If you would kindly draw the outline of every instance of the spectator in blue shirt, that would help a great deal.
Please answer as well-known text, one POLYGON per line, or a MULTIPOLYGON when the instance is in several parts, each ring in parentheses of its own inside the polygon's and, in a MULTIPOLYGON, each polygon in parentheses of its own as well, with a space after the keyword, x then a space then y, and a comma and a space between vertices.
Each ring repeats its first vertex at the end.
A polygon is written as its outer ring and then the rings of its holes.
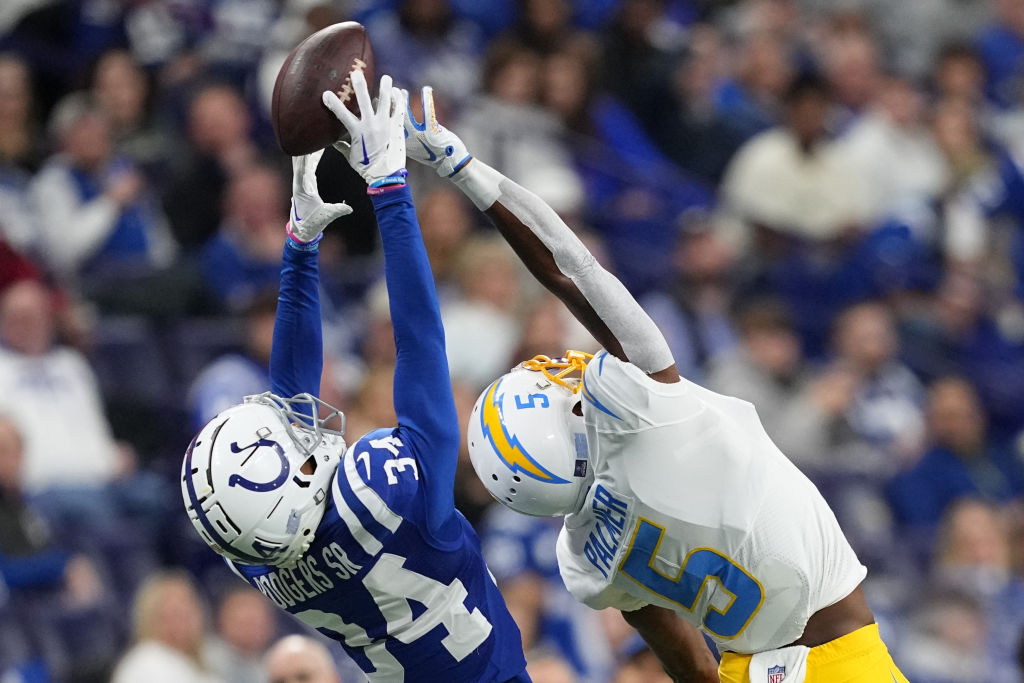
POLYGON ((502 506, 491 506, 484 520, 481 541, 485 559, 522 634, 524 649, 537 651, 546 650, 554 651, 568 662, 580 683, 599 683, 608 679, 613 663, 607 636, 602 631, 598 613, 583 606, 572 598, 560 577, 554 549, 561 525, 559 518, 524 517, 502 506))
POLYGON ((224 204, 224 217, 215 235, 203 246, 200 257, 203 279, 212 297, 228 311, 240 311, 250 304, 254 297, 267 288, 276 286, 279 280, 280 229, 287 221, 287 202, 282 179, 271 167, 256 165, 241 172, 232 178, 227 188, 224 204))
POLYGON ((47 676, 61 674, 59 667, 87 642, 96 643, 75 633, 75 616, 86 615, 93 633, 108 641, 105 651, 101 645, 88 654, 88 661, 95 662, 113 658, 116 616, 102 598, 109 593, 95 564, 85 555, 57 545, 51 536, 48 528, 26 499, 21 489, 22 438, 17 425, 9 418, 0 416, 0 587, 6 587, 7 601, 0 595, 0 679, 7 680, 3 673, 13 668, 26 677, 25 681, 48 680, 47 676))
POLYGON ((1008 107, 1020 100, 1021 80, 1024 76, 1024 3, 1020 0, 996 0, 996 21, 984 30, 977 40, 977 47, 987 72, 987 93, 990 99, 998 105, 1008 107))
POLYGON ((969 382, 958 378, 945 378, 934 383, 929 390, 928 417, 932 446, 912 468, 896 476, 888 486, 889 500, 898 521, 914 529, 933 530, 950 503, 963 496, 977 496, 990 501, 1007 501, 1024 491, 1024 462, 1011 447, 1003 446, 987 436, 984 414, 976 392, 969 382))
POLYGON ((198 430, 218 413, 241 400, 244 396, 258 393, 269 384, 269 361, 277 299, 276 290, 254 299, 245 309, 243 346, 240 350, 222 355, 202 369, 189 388, 189 404, 193 429, 198 430))

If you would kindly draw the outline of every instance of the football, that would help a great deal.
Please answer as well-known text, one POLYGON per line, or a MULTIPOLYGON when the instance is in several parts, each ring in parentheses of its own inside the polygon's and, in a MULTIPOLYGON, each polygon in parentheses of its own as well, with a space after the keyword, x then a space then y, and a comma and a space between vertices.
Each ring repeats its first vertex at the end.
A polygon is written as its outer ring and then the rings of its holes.
POLYGON ((348 135, 343 126, 321 101, 322 92, 329 90, 335 91, 349 109, 358 115, 358 106, 350 83, 350 73, 357 68, 362 70, 373 95, 375 78, 372 46, 363 26, 352 20, 331 25, 312 34, 293 49, 286 59, 278 74, 272 96, 271 111, 272 123, 278 143, 284 152, 293 156, 307 154, 326 147, 348 135))

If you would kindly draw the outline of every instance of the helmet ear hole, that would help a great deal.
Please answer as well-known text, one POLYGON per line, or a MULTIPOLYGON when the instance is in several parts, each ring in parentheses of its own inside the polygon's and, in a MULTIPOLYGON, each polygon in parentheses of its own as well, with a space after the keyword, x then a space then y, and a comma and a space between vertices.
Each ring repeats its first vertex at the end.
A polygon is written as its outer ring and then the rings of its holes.
POLYGON ((581 417, 583 416, 582 407, 582 401, 577 401, 574 405, 572 409, 572 413, 577 416, 581 417))

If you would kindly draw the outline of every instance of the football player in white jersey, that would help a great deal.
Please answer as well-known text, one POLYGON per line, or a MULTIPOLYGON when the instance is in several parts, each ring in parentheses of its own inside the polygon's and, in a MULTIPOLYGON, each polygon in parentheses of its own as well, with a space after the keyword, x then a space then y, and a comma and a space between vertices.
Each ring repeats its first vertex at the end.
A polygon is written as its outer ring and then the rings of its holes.
POLYGON ((593 608, 618 607, 678 680, 768 683, 906 682, 882 641, 860 585, 866 573, 817 488, 772 444, 750 403, 710 391, 680 377, 662 333, 618 280, 599 265, 576 236, 542 200, 470 155, 459 138, 437 122, 430 89, 423 89, 424 122, 420 124, 407 112, 408 155, 451 179, 493 222, 538 280, 559 297, 605 348, 593 357, 574 351, 557 360, 537 356, 496 380, 480 396, 469 419, 469 451, 478 476, 496 499, 522 514, 566 517, 556 546, 560 572, 571 593, 593 608), (709 635, 723 655, 716 672, 714 659, 696 628, 709 635))

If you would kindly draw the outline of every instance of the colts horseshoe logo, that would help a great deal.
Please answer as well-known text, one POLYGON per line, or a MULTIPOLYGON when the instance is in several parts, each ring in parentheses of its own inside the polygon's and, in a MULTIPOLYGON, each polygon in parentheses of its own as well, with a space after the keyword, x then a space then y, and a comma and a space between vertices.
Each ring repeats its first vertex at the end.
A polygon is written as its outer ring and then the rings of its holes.
POLYGON ((257 441, 246 446, 239 447, 237 441, 230 445, 232 453, 240 453, 249 451, 243 463, 261 447, 268 447, 273 448, 280 458, 281 470, 278 476, 273 480, 262 483, 250 480, 237 473, 232 475, 228 481, 228 487, 239 486, 248 490, 258 492, 266 492, 275 490, 285 483, 290 473, 290 465, 282 447, 275 441, 261 438, 257 441))

